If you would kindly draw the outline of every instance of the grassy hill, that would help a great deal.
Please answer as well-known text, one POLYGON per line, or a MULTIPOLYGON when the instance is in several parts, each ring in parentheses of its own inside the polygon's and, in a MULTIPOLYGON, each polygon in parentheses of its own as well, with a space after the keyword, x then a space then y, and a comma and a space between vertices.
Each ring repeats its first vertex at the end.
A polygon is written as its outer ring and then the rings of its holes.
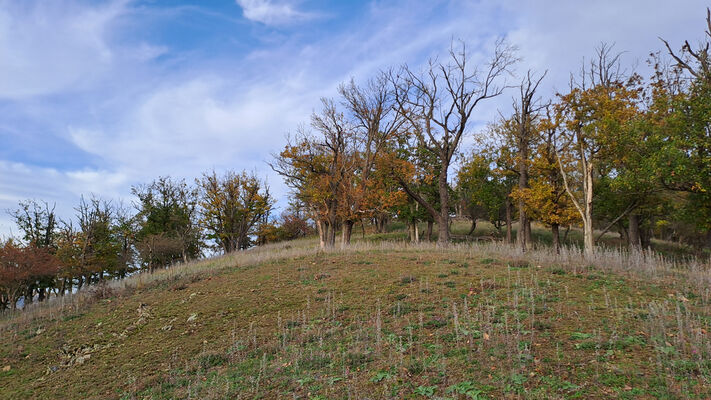
POLYGON ((427 244, 413 246, 390 242, 374 243, 364 240, 343 251, 317 252, 313 241, 306 240, 261 248, 134 277, 0 319, 0 399, 48 398, 193 399, 251 398, 353 399, 372 398, 491 398, 709 398, 711 394, 711 351, 708 264, 676 264, 650 254, 599 253, 594 260, 583 260, 575 249, 558 256, 544 249, 521 254, 501 244, 454 245, 444 251, 427 244))

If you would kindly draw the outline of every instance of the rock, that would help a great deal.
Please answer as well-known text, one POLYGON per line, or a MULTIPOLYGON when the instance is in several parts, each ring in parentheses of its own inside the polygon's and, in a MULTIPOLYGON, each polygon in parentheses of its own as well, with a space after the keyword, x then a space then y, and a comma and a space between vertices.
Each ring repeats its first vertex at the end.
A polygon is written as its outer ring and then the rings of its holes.
POLYGON ((79 356, 74 360, 74 364, 77 365, 83 365, 85 362, 86 361, 91 358, 91 354, 84 354, 86 355, 79 356))

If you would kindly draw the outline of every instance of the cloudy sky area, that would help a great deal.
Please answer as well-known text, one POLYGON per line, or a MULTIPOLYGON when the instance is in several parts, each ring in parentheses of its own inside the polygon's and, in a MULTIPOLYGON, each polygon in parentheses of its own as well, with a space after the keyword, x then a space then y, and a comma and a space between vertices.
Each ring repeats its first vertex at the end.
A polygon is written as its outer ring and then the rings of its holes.
MULTIPOLYGON (((445 54, 452 38, 464 40, 478 59, 485 57, 497 37, 505 37, 520 49, 518 70, 550 70, 544 91, 551 94, 565 87, 569 76, 600 42, 614 42, 630 69, 635 63, 644 74, 647 54, 662 49, 659 35, 679 47, 684 39, 700 40, 704 31, 705 3, 694 0, 673 2, 652 0, 598 1, 434 1, 216 0, 0 0, 0 234, 6 235, 15 229, 5 210, 14 209, 20 199, 34 198, 56 203, 60 217, 70 218, 81 194, 131 201, 130 187, 166 174, 191 180, 207 170, 249 169, 267 179, 283 206, 287 190, 265 162, 283 147, 285 134, 306 121, 323 96, 334 96, 337 84, 352 77, 361 82, 385 68, 406 63, 417 67, 430 57, 445 54)), ((481 107, 473 131, 496 116, 497 108, 506 109, 514 92, 481 107)))

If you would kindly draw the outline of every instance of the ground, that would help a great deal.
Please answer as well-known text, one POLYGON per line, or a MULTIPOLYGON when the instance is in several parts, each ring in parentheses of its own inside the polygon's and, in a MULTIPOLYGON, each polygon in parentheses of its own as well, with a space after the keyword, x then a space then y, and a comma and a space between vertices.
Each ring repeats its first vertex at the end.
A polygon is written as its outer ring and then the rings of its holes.
POLYGON ((96 290, 80 304, 46 307, 31 318, 7 318, 0 326, 0 398, 116 398, 120 399, 223 398, 299 398, 303 399, 450 398, 492 399, 505 398, 709 398, 711 394, 711 343, 707 334, 710 314, 708 289, 690 283, 684 270, 652 275, 612 270, 598 265, 537 264, 534 257, 512 256, 480 246, 460 245, 445 249, 423 246, 361 244, 347 251, 317 252, 308 241, 302 249, 277 248, 261 258, 236 256, 201 262, 179 274, 137 281, 123 289, 96 290))

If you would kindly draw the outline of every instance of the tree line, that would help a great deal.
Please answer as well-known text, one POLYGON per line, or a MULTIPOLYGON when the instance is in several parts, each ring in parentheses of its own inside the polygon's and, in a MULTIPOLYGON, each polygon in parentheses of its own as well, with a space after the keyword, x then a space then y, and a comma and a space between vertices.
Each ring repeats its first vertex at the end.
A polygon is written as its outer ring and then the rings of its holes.
POLYGON ((697 48, 686 42, 677 52, 664 40, 667 53, 650 53, 651 77, 644 77, 622 64, 621 55, 611 45, 601 44, 571 77, 567 88, 546 99, 539 94, 547 73, 531 71, 516 79, 517 50, 498 40, 487 62, 475 62, 464 43, 454 43, 444 59, 433 59, 421 70, 405 65, 380 72, 359 86, 353 80, 339 86, 337 99, 322 98, 320 109, 312 114, 310 124, 296 128, 282 151, 273 155, 272 169, 284 177, 294 199, 304 204, 319 233, 321 248, 335 247, 338 229, 344 246, 350 242, 352 229, 357 222, 371 221, 377 232, 383 230, 383 222, 393 217, 408 222, 411 240, 419 240, 418 222, 427 222, 427 238, 431 240, 433 227, 437 225, 438 244, 445 246, 450 240, 450 223, 453 215, 467 216, 475 229, 477 220, 489 220, 506 240, 525 250, 532 246, 531 221, 537 221, 550 228, 555 248, 560 250, 560 227, 582 226, 585 254, 592 254, 600 237, 613 229, 633 248, 648 247, 654 237, 685 243, 699 248, 711 246, 711 62, 708 51, 711 40, 711 15, 707 14, 706 39, 697 48), (481 104, 505 93, 514 93, 511 109, 474 136, 476 145, 463 150, 463 139, 474 130, 481 104), (513 222, 519 227, 514 239, 513 222))
POLYGON ((275 203, 267 184, 252 173, 228 171, 220 175, 213 171, 204 174, 191 185, 182 179, 161 177, 148 184, 133 186, 134 200, 130 206, 95 197, 81 198, 73 217, 64 219, 56 215, 55 209, 46 202, 31 200, 21 202, 16 210, 9 211, 19 230, 18 237, 0 241, 0 309, 16 307, 19 298, 26 303, 43 300, 52 294, 63 295, 86 285, 123 277, 140 270, 150 271, 198 258, 209 252, 229 252, 246 249, 257 243, 292 239, 310 234, 311 230, 297 204, 289 207, 276 219, 272 215, 275 203))

